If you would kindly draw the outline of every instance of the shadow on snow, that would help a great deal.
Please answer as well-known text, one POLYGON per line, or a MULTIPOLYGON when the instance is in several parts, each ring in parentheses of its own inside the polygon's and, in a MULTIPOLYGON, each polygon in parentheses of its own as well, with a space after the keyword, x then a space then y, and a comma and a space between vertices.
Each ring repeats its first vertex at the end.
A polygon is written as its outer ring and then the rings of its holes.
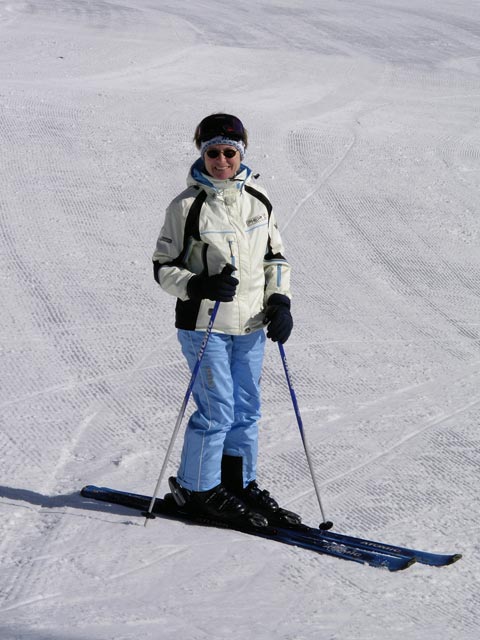
POLYGON ((134 515, 135 512, 131 509, 122 506, 104 502, 100 503, 84 497, 80 495, 80 491, 63 495, 49 496, 26 489, 20 489, 4 486, 0 486, 0 499, 5 499, 17 502, 25 502, 31 505, 47 509, 70 508, 122 515, 129 514, 134 515))

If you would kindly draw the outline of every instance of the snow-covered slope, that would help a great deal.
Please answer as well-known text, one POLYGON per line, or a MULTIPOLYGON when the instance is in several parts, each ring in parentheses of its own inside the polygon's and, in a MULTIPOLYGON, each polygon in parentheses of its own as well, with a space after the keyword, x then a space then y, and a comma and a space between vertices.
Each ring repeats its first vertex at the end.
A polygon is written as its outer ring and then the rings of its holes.
MULTIPOLYGON (((5 640, 213 640, 256 638, 260 640, 475 640, 479 635, 480 295, 480 19, 476 0, 327 0, 163 1, 0 0, 0 180, 1 385, 0 480, 0 639, 5 640), (132 511, 84 502, 77 492, 88 482, 147 493, 152 492, 189 377, 173 329, 173 301, 156 287, 151 274, 151 256, 166 204, 182 187, 195 151, 191 140, 195 124, 208 113, 223 110, 239 114, 250 131, 249 163, 270 192, 294 270, 294 331, 286 349, 326 508, 338 530, 432 550, 463 552, 464 560, 443 570, 417 566, 396 575, 229 532, 197 528, 158 519, 147 527, 132 511)), ((315 524, 320 518, 276 346, 270 343, 265 364, 260 480, 285 504, 315 524)), ((170 465, 174 472, 180 442, 170 465)))

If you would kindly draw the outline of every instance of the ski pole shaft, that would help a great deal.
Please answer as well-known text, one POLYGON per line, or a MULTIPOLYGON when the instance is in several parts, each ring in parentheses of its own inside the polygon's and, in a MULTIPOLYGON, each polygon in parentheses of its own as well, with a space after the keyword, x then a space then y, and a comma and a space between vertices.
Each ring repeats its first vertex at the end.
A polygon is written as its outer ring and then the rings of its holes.
POLYGON ((211 314, 209 323, 207 328, 201 345, 198 353, 196 362, 191 375, 190 379, 174 428, 171 438, 160 472, 145 520, 144 527, 146 525, 151 516, 155 501, 163 479, 179 430, 185 414, 186 409, 203 357, 207 345, 212 331, 214 322, 219 308, 220 302, 216 301, 211 314))
MULTIPOLYGON (((188 387, 183 400, 165 456, 150 504, 147 512, 145 512, 145 519, 144 526, 147 526, 148 520, 154 517, 152 513, 155 501, 157 496, 177 437, 196 378, 210 337, 212 332, 216 316, 221 302, 217 300, 214 305, 206 331, 198 353, 196 362, 191 375, 188 387)), ((227 263, 223 270, 231 274, 235 271, 235 267, 227 263)))
POLYGON ((322 522, 320 525, 320 529, 325 530, 329 529, 333 526, 332 522, 326 520, 325 514, 318 484, 305 433, 297 399, 290 375, 288 364, 284 348, 282 343, 278 342, 279 349, 286 378, 287 383, 292 401, 303 446, 306 458, 321 514, 322 518, 322 522))

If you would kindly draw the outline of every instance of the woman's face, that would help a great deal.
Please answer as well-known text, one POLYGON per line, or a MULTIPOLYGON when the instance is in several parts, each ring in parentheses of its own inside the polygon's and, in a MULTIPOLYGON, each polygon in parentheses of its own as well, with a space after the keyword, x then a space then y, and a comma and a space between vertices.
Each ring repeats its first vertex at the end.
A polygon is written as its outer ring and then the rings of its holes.
POLYGON ((213 177, 220 180, 226 180, 234 177, 237 173, 240 167, 241 161, 240 154, 236 148, 229 145, 221 144, 209 146, 204 155, 204 161, 207 172, 213 177))

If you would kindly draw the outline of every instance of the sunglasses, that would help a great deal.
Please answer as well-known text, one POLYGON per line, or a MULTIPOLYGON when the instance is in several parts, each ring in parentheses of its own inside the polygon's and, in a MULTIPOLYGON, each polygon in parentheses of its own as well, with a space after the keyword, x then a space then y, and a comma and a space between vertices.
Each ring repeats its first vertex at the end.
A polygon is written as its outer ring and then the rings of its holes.
POLYGON ((217 158, 221 154, 223 154, 225 158, 229 158, 230 159, 234 157, 237 153, 237 149, 227 149, 223 150, 213 149, 208 149, 205 153, 209 158, 213 159, 217 158))

